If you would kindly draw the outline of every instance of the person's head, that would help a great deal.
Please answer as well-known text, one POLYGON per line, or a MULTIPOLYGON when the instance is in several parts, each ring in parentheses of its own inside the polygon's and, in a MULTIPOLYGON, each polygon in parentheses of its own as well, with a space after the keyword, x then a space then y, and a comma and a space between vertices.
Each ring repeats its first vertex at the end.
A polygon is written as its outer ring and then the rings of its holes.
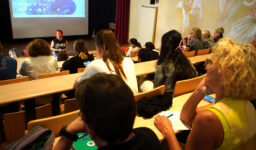
POLYGON ((208 40, 211 36, 210 31, 208 30, 204 30, 202 33, 202 39, 204 40, 208 40))
POLYGON ((56 30, 55 34, 56 38, 56 39, 61 40, 63 37, 63 31, 61 30, 56 30))
POLYGON ((51 54, 51 50, 49 45, 45 40, 41 39, 35 39, 29 43, 26 47, 26 48, 28 52, 29 56, 33 57, 42 56, 50 56, 51 54))
POLYGON ((151 55, 153 55, 152 52, 153 54, 152 50, 151 50, 147 48, 141 48, 138 54, 138 61, 141 62, 153 60, 152 59, 153 56, 151 55))
POLYGON ((84 52, 84 53, 88 53, 88 47, 87 49, 86 44, 84 40, 80 39, 79 39, 75 41, 73 45, 74 49, 77 53, 84 52))
POLYGON ((243 99, 256 99, 255 87, 256 89, 256 78, 255 74, 256 70, 256 52, 254 47, 250 44, 244 44, 240 45, 236 43, 230 38, 223 38, 217 42, 213 48, 214 50, 212 61, 213 64, 208 66, 207 67, 206 83, 212 90, 218 86, 222 88, 224 92, 224 96, 232 96, 243 99))
POLYGON ((78 54, 79 56, 82 60, 86 60, 88 58, 87 54, 88 52, 88 48, 87 48, 84 40, 80 39, 79 39, 75 41, 73 45, 73 46, 75 50, 78 54))
POLYGON ((107 142, 109 144, 115 144, 124 140, 132 133, 133 125, 136 113, 135 102, 132 92, 128 86, 118 75, 100 73, 95 75, 90 78, 85 80, 80 83, 76 91, 76 97, 80 104, 80 110, 82 114, 82 118, 85 123, 89 128, 92 138, 96 137, 107 142))
POLYGON ((218 27, 220 28, 215 29, 214 36, 215 37, 219 36, 223 36, 224 30, 224 28, 222 27, 218 27))
POLYGON ((155 48, 155 47, 153 43, 151 42, 146 42, 145 45, 146 48, 150 50, 156 49, 155 48))
POLYGON ((60 51, 57 55, 57 60, 60 61, 66 61, 68 59, 68 55, 66 51, 60 51))
POLYGON ((192 28, 192 29, 190 33, 191 37, 194 38, 201 39, 202 36, 201 29, 197 27, 196 27, 192 28))
POLYGON ((136 40, 138 39, 133 38, 129 40, 130 42, 130 46, 134 48, 137 47, 141 48, 141 44, 136 40))
POLYGON ((163 35, 161 40, 161 44, 160 55, 159 59, 158 64, 160 64, 166 60, 167 59, 171 59, 169 58, 173 56, 179 51, 178 48, 179 44, 182 39, 181 34, 175 30, 172 30, 168 32, 163 35))
POLYGON ((121 77, 122 77, 126 78, 125 74, 123 70, 122 63, 124 57, 123 52, 120 47, 115 37, 114 33, 110 30, 100 30, 96 35, 95 40, 96 44, 96 48, 103 60, 106 64, 109 70, 111 70, 109 64, 108 60, 109 61, 113 64, 116 74, 117 74, 121 77))

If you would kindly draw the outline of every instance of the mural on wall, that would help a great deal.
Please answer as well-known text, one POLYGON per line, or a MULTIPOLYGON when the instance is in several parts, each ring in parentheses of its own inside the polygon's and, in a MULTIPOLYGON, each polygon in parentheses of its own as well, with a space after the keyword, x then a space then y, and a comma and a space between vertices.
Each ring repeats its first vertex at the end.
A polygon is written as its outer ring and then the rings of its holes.
POLYGON ((184 34, 188 34, 190 32, 190 28, 191 26, 196 27, 194 26, 199 26, 201 18, 202 18, 202 14, 203 10, 202 5, 202 0, 181 0, 183 1, 178 1, 177 8, 181 8, 182 10, 183 18, 183 22, 182 31, 184 34))
MULTIPOLYGON (((222 26, 227 29, 224 35, 226 36, 230 36, 239 42, 250 42, 256 34, 256 0, 218 0, 218 6, 214 8, 220 9, 219 10, 220 15, 217 17, 216 24, 216 28, 222 26), (245 16, 241 16, 242 13, 245 16), (243 10, 243 12, 240 11, 243 10)), ((176 7, 177 8, 182 10, 182 31, 184 35, 188 35, 192 27, 199 26, 197 27, 202 27, 204 23, 202 23, 202 17, 204 14, 203 6, 208 3, 209 5, 211 1, 204 1, 203 5, 203 0, 178 0, 176 7)), ((208 15, 208 19, 211 19, 208 15)), ((214 13, 210 15, 215 15, 214 13)))

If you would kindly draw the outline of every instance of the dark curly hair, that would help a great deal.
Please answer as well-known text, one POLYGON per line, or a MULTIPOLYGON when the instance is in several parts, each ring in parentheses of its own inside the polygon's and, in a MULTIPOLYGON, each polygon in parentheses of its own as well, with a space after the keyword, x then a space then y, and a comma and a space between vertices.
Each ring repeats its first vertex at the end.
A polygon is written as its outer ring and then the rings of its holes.
POLYGON ((45 40, 41 39, 35 39, 29 43, 26 47, 27 51, 28 49, 28 53, 31 57, 44 56, 50 56, 51 54, 51 50, 49 45, 45 40))

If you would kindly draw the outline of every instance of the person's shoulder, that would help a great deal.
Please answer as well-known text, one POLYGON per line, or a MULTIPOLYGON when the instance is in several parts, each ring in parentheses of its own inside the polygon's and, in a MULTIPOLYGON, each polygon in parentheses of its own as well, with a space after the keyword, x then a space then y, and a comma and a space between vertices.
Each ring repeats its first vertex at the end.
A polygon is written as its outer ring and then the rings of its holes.
POLYGON ((51 42, 56 42, 58 40, 55 38, 51 40, 53 41, 51 42))
POLYGON ((17 62, 17 60, 13 58, 9 57, 5 57, 2 59, 10 62, 17 62))
POLYGON ((204 126, 206 127, 218 121, 219 121, 219 120, 216 114, 209 110, 201 110, 203 111, 199 111, 196 116, 195 119, 195 123, 199 124, 200 126, 204 126))
POLYGON ((139 142, 138 145, 140 145, 146 149, 161 149, 161 145, 156 135, 151 129, 144 127, 139 127, 141 128, 137 128, 132 131, 134 132, 136 137, 139 142))
POLYGON ((150 135, 156 136, 154 132, 150 129, 145 127, 138 127, 140 128, 135 128, 134 131, 135 134, 150 135))
POLYGON ((127 57, 124 57, 123 61, 125 62, 123 63, 130 63, 134 64, 131 58, 127 57))
POLYGON ((101 67, 105 65, 105 62, 101 59, 95 59, 97 60, 93 60, 87 67, 88 68, 93 68, 91 67, 97 68, 101 67))
POLYGON ((38 56, 38 58, 42 57, 40 58, 45 59, 53 60, 57 61, 55 57, 50 55, 51 56, 38 56))

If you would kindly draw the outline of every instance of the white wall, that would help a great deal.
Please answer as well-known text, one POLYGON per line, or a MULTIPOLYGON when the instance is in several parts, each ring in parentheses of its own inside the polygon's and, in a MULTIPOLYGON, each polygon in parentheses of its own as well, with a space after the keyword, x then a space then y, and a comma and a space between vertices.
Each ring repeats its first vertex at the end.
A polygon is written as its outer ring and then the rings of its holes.
POLYGON ((143 5, 149 4, 150 0, 130 0, 130 11, 129 26, 129 30, 128 39, 133 38, 138 38, 139 36, 138 31, 139 33, 139 27, 141 23, 140 21, 141 9, 140 9, 142 4, 143 5))
MULTIPOLYGON (((250 17, 253 15, 251 9, 255 9, 256 13, 256 0, 250 1, 249 2, 240 0, 193 0, 191 4, 185 4, 186 0, 159 0, 158 9, 157 23, 156 27, 155 46, 159 48, 162 35, 166 32, 172 29, 175 29, 182 33, 183 36, 187 36, 190 31, 192 27, 197 26, 203 30, 207 29, 213 34, 214 30, 219 27, 223 26, 225 30, 224 36, 232 36, 236 41, 243 42, 248 41, 250 43, 256 32, 256 17, 254 18, 250 17), (184 19, 185 14, 183 10, 187 11, 193 7, 195 8, 189 11, 187 20, 184 19), (180 8, 177 8, 178 4, 182 4, 180 8), (187 24, 187 26, 184 25, 187 24)), ((131 0, 130 7, 130 17, 129 34, 129 38, 137 38, 140 24, 139 16, 141 15, 140 9, 141 4, 149 4, 150 0, 131 0)))

